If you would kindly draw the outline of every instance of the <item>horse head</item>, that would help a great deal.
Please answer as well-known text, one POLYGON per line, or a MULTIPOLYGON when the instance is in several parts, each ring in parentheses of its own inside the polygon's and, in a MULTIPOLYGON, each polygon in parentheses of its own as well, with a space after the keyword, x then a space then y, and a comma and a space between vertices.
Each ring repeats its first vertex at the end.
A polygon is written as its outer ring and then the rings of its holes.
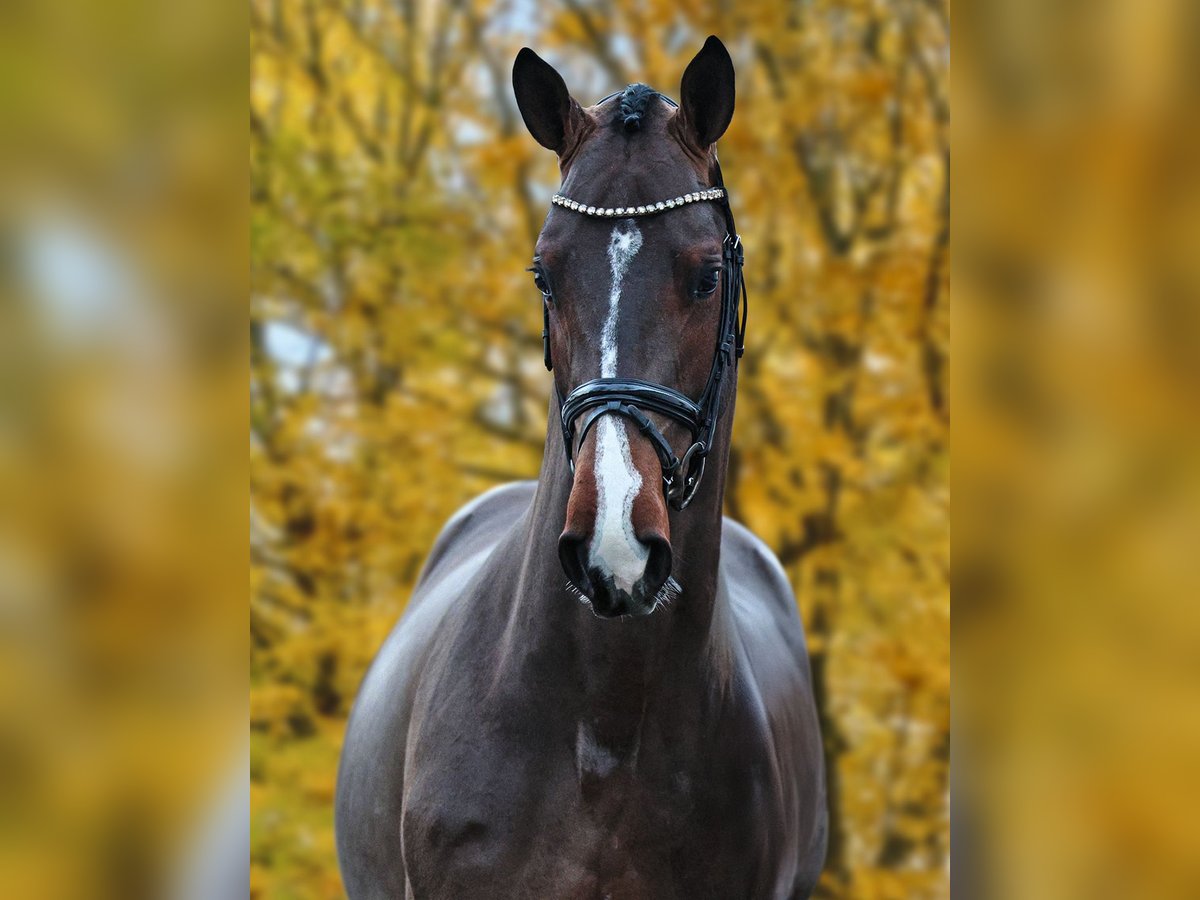
POLYGON ((722 42, 711 36, 683 73, 678 105, 646 85, 634 84, 585 109, 571 95, 558 72, 526 47, 517 57, 512 78, 520 112, 533 138, 558 155, 563 182, 537 241, 532 273, 544 304, 546 365, 553 370, 572 482, 558 553, 568 580, 602 617, 649 614, 672 595, 671 509, 682 510, 697 490, 721 405, 741 348, 736 299, 741 286, 740 251, 713 146, 732 119, 735 93, 733 64, 722 42))

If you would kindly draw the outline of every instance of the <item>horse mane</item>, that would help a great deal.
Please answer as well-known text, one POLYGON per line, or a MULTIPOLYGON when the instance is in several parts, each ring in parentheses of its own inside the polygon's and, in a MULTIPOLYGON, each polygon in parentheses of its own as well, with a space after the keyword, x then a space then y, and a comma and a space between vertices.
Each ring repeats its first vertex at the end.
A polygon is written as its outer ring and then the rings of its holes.
POLYGON ((613 123, 620 126, 627 132, 633 132, 639 130, 643 116, 647 114, 649 107, 649 103, 652 98, 662 96, 658 91, 643 83, 634 83, 627 86, 620 96, 619 111, 613 123))

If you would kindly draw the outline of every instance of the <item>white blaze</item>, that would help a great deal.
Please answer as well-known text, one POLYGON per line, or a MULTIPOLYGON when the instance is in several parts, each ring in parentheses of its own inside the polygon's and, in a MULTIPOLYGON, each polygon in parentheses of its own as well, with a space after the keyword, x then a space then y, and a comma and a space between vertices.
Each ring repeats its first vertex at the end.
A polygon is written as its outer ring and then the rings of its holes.
MULTIPOLYGON (((605 415, 596 425, 595 477, 597 488, 597 517, 589 550, 589 564, 612 577, 617 587, 628 593, 643 574, 650 551, 635 538, 632 522, 633 503, 642 485, 641 475, 633 465, 624 416, 605 415)), ((624 277, 632 260, 642 245, 642 235, 632 221, 616 225, 612 233, 608 249, 612 278, 609 300, 609 312, 601 336, 601 377, 614 378, 617 372, 617 320, 624 277)))
POLYGON ((642 245, 642 236, 634 223, 630 221, 623 225, 617 225, 612 232, 608 252, 612 277, 609 300, 609 313, 602 332, 601 341, 601 377, 609 378, 616 377, 617 355, 616 328, 623 280, 630 263, 642 245))

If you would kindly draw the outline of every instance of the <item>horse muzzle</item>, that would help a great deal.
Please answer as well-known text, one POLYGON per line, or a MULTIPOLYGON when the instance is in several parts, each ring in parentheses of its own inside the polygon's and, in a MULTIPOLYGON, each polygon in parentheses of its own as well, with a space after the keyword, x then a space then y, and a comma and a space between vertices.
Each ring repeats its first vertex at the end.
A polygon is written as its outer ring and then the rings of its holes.
POLYGON ((589 601, 595 614, 604 617, 648 614, 656 608, 670 576, 672 564, 668 515, 657 455, 620 416, 608 416, 588 433, 579 451, 564 529, 559 539, 559 558, 570 584, 589 601))

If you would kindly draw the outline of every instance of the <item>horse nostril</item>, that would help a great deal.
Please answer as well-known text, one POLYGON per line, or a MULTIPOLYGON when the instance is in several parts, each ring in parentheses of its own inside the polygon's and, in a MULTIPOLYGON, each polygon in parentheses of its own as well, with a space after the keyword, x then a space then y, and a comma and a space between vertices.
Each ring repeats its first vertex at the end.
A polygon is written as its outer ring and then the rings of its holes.
POLYGON ((670 544, 666 539, 660 536, 638 538, 650 550, 641 584, 642 595, 647 602, 651 601, 667 581, 670 576, 672 568, 672 556, 670 544))
POLYGON ((584 536, 576 532, 564 532, 559 539, 559 555, 561 564, 565 574, 572 584, 590 598, 594 595, 593 587, 587 573, 587 542, 584 536))

